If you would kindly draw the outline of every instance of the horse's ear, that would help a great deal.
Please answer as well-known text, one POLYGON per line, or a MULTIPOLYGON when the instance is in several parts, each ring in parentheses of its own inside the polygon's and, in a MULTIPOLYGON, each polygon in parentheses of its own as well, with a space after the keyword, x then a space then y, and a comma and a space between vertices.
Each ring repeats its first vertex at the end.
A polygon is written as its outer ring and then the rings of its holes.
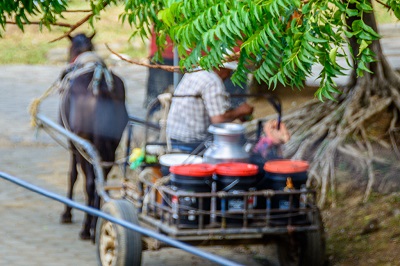
POLYGON ((91 41, 92 39, 96 34, 95 30, 92 35, 88 37, 91 41))

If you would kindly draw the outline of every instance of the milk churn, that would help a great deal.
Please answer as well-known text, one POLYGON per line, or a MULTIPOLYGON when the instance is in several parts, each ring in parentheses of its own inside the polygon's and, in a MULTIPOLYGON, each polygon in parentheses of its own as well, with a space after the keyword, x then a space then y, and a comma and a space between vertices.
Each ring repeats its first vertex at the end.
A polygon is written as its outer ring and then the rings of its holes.
POLYGON ((245 150, 243 146, 245 141, 244 132, 245 134, 245 129, 243 125, 232 123, 221 123, 211 125, 208 129, 209 133, 213 134, 213 142, 209 144, 203 156, 203 160, 205 163, 216 164, 226 162, 249 162, 249 154, 245 150))

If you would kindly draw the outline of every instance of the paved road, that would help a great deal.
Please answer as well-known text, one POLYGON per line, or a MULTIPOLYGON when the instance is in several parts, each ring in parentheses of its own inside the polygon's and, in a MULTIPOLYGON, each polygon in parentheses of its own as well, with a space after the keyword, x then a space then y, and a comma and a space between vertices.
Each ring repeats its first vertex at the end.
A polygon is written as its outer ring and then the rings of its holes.
MULTIPOLYGON (((68 152, 55 142, 44 132, 40 132, 37 136, 30 126, 30 118, 27 111, 30 102, 36 97, 40 96, 56 78, 61 70, 62 66, 0 66, 0 170, 61 195, 65 195, 67 181, 68 157, 68 152)), ((80 241, 77 236, 82 223, 83 213, 75 211, 74 223, 70 225, 60 225, 59 216, 64 207, 60 204, 4 181, 0 179, 0 265, 96 265, 95 248, 90 242, 80 241)), ((146 73, 144 69, 132 66, 125 66, 116 68, 117 72, 126 77, 125 82, 135 96, 135 102, 132 96, 128 98, 129 113, 142 113, 141 102, 143 98, 146 73)), ((40 111, 54 120, 57 115, 58 97, 55 95, 44 101, 40 111)), ((77 187, 76 200, 83 203, 82 182, 77 187)))
MULTIPOLYGON (((36 136, 34 130, 30 127, 27 109, 32 99, 41 95, 60 73, 62 66, 31 66, 17 65, 15 66, 0 66, 0 171, 5 172, 61 195, 65 194, 67 181, 68 153, 45 133, 41 132, 36 136)), ((60 204, 4 181, 0 179, 0 266, 5 265, 21 266, 30 265, 44 266, 51 265, 97 265, 94 245, 89 242, 79 240, 78 235, 82 222, 83 214, 78 211, 74 212, 74 223, 70 225, 60 225, 59 216, 64 207, 60 204)), ((129 65, 115 66, 115 71, 122 76, 128 89, 127 103, 130 114, 144 117, 144 111, 141 107, 145 93, 144 88, 147 73, 145 68, 129 65)), ((189 264, 206 265, 212 265, 206 262, 186 253, 175 249, 163 249, 157 252, 144 252, 144 265, 185 265, 189 264)), ((399 67, 400 57, 399 49, 400 37, 400 26, 384 31, 387 37, 382 41, 386 53, 390 56, 389 60, 395 67, 399 67)), ((206 249, 247 265, 253 265, 257 264, 254 251, 241 247, 230 249, 219 247, 206 249)), ((41 112, 56 120, 58 101, 56 95, 44 102, 41 112)), ((82 191, 83 182, 79 181, 75 199, 79 202, 84 202, 84 195, 82 191)), ((272 265, 274 261, 267 261, 264 256, 263 265, 272 265)))
MULTIPOLYGON (((33 184, 58 194, 64 196, 67 186, 68 152, 41 130, 37 136, 30 125, 30 118, 27 110, 30 103, 34 98, 40 96, 56 78, 61 70, 62 66, 20 66, 0 66, 0 171, 13 175, 33 184)), ((78 235, 83 219, 83 212, 74 211, 74 223, 69 225, 63 225, 59 223, 60 214, 63 209, 63 205, 0 179, 0 266, 7 265, 19 266, 34 265, 40 266, 55 265, 65 266, 70 265, 97 265, 95 253, 95 246, 89 242, 79 240, 78 235)), ((136 66, 124 65, 114 68, 115 72, 121 75, 128 89, 127 102, 128 110, 130 114, 144 117, 144 111, 141 107, 145 93, 146 69, 136 66)), ((186 265, 191 264, 214 265, 182 251, 170 248, 159 251, 145 251, 143 259, 143 265, 186 265)), ((256 264, 253 252, 242 247, 231 249, 220 247, 215 247, 206 249, 245 264, 256 264)), ((56 120, 57 116, 58 96, 54 95, 47 99, 42 103, 40 111, 51 119, 56 120)), ((84 203, 83 185, 81 179, 76 187, 76 201, 84 203)))

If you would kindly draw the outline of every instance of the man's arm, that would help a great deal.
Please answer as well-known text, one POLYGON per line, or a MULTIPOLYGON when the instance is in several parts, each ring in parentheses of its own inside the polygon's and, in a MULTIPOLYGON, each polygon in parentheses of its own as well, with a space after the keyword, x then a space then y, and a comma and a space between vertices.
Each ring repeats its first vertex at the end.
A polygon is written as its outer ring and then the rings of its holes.
POLYGON ((251 115, 253 112, 253 107, 246 103, 244 103, 234 109, 231 109, 227 111, 223 114, 211 117, 211 123, 216 124, 214 123, 219 123, 230 122, 243 117, 247 115, 251 115))

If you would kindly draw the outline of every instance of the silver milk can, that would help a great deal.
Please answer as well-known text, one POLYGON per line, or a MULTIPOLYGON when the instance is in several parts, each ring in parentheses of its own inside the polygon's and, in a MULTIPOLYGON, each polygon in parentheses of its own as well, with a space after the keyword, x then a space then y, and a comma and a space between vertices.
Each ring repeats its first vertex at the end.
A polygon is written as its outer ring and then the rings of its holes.
POLYGON ((249 154, 245 150, 243 146, 245 141, 244 132, 245 134, 245 129, 243 125, 232 123, 221 123, 209 126, 208 131, 209 133, 213 134, 213 141, 207 148, 203 156, 203 162, 212 164, 216 164, 226 162, 249 162, 249 154))

